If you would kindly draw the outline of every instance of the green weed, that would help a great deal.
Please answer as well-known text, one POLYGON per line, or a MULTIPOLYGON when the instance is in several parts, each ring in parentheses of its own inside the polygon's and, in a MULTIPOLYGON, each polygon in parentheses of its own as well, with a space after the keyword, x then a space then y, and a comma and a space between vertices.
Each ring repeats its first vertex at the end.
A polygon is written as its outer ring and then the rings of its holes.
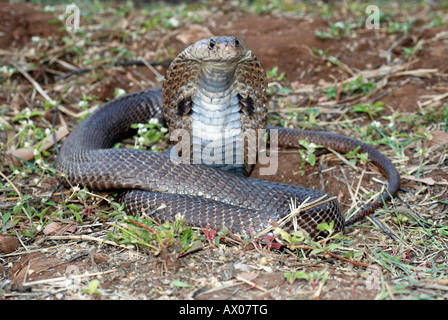
POLYGON ((115 230, 106 234, 118 244, 136 246, 157 255, 165 249, 173 245, 177 238, 182 244, 182 252, 189 250, 197 245, 196 240, 198 239, 197 235, 191 228, 186 226, 184 221, 181 217, 177 216, 174 222, 159 224, 148 217, 132 216, 128 216, 124 214, 120 224, 113 224, 115 230))
POLYGON ((353 164, 354 165, 359 162, 362 165, 366 164, 368 161, 368 153, 359 153, 360 148, 358 145, 358 147, 351 151, 345 154, 344 155, 345 158, 349 160, 349 162, 353 164))
POLYGON ((328 22, 329 26, 329 30, 328 31, 324 31, 316 29, 315 34, 318 38, 323 39, 334 39, 332 38, 341 39, 348 37, 351 33, 353 26, 351 23, 347 23, 342 21, 339 21, 335 23, 333 23, 330 21, 328 22))
POLYGON ((134 124, 130 126, 133 128, 138 129, 137 134, 134 139, 135 141, 134 149, 142 149, 147 146, 151 146, 151 150, 157 152, 161 151, 159 149, 161 145, 159 142, 163 138, 169 139, 167 138, 168 128, 164 127, 159 123, 158 119, 154 118, 155 119, 150 119, 149 123, 145 124, 139 123, 141 124, 134 124))
POLYGON ((386 32, 389 33, 408 32, 410 32, 411 31, 416 20, 413 18, 411 19, 407 19, 407 20, 403 22, 395 21, 390 21, 388 22, 388 26, 386 32))
POLYGON ((88 285, 87 289, 83 289, 80 291, 84 294, 88 294, 91 297, 99 297, 102 293, 98 289, 100 283, 99 282, 97 279, 93 279, 95 280, 90 281, 88 285))
POLYGON ((301 172, 302 177, 305 173, 306 165, 314 166, 316 162, 316 158, 315 153, 316 149, 322 148, 322 146, 321 145, 317 145, 304 140, 300 140, 299 143, 304 149, 298 149, 301 160, 301 168, 303 169, 301 172))
POLYGON ((325 90, 328 99, 331 100, 337 98, 338 90, 342 94, 350 96, 355 93, 359 93, 363 95, 367 95, 373 91, 376 87, 376 83, 368 81, 364 81, 363 76, 358 76, 355 80, 348 82, 344 83, 341 88, 335 87, 331 87, 325 90))
POLYGON ((384 103, 380 101, 373 103, 372 102, 368 102, 363 104, 358 104, 353 107, 351 111, 353 113, 366 113, 369 117, 371 121, 375 120, 376 116, 381 115, 384 110, 384 103))

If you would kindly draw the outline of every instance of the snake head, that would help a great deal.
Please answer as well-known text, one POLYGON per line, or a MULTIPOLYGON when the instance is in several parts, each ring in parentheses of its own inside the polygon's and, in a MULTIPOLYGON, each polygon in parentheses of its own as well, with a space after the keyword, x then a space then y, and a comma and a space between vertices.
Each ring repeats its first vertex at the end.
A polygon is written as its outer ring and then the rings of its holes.
POLYGON ((227 65, 240 62, 246 55, 250 51, 242 40, 233 36, 227 36, 223 37, 212 37, 203 39, 196 42, 185 49, 181 54, 186 59, 192 60, 201 63, 212 63, 217 64, 222 63, 227 65))
POLYGON ((196 94, 199 87, 209 86, 209 89, 224 92, 230 88, 237 93, 244 113, 252 116, 254 108, 258 108, 261 112, 266 112, 266 97, 267 79, 260 62, 242 40, 234 36, 224 36, 222 37, 211 37, 202 39, 192 44, 181 52, 172 62, 166 73, 163 88, 165 118, 168 119, 168 124, 170 128, 170 122, 178 122, 177 117, 182 117, 191 114, 191 101, 196 94), (213 88, 218 86, 216 82, 227 82, 227 87, 213 88))
MULTIPOLYGON (((212 74, 218 78, 224 78, 228 80, 230 87, 235 80, 235 73, 251 59, 256 59, 252 53, 241 39, 233 36, 226 36, 224 37, 212 37, 202 39, 192 44, 181 52, 172 62, 166 73, 163 88, 163 103, 165 116, 169 128, 188 128, 191 121, 190 117, 192 105, 191 101, 196 94, 199 87, 204 85, 198 84, 199 80, 204 73, 212 74), (211 69, 215 71, 205 71, 211 69)), ((242 95, 246 96, 247 90, 245 84, 242 82, 237 91, 243 91, 242 95)), ((239 77, 237 81, 244 78, 242 73, 238 71, 239 77)), ((227 89, 223 88, 219 90, 225 91, 227 89)))

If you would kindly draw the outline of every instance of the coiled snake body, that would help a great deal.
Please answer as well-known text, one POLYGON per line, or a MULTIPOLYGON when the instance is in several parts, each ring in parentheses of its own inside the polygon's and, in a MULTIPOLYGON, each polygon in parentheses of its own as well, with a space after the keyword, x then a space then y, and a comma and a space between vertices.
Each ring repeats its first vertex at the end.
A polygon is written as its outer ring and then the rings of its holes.
MULTIPOLYGON (((151 88, 135 92, 110 101, 99 108, 79 125, 65 141, 57 162, 57 168, 65 173, 68 181, 73 185, 80 185, 96 190, 124 190, 122 198, 128 213, 145 212, 157 220, 173 220, 176 214, 182 214, 187 223, 200 227, 225 228, 244 236, 260 231, 290 212, 291 198, 301 204, 307 197, 311 201, 328 195, 322 191, 246 177, 240 174, 250 172, 252 166, 247 155, 254 151, 242 135, 247 132, 257 132, 265 127, 267 104, 266 92, 267 80, 260 62, 240 39, 233 37, 220 37, 200 40, 186 49, 173 61, 166 74, 163 88, 151 88), (172 161, 171 155, 131 149, 109 149, 116 141, 135 134, 130 124, 147 122, 151 117, 167 123, 171 135, 179 129, 185 130, 192 136, 179 139, 192 146, 188 153, 173 148, 175 154, 194 163, 172 161), (203 164, 211 161, 202 159, 201 154, 216 160, 210 167, 203 164), (211 150, 207 149, 213 141, 218 141, 211 150), (233 151, 229 160, 226 156, 229 150, 233 151)), ((361 152, 367 152, 370 159, 389 180, 388 190, 381 197, 345 222, 337 201, 331 200, 300 213, 297 217, 298 225, 314 237, 322 233, 315 228, 321 223, 334 221, 335 231, 343 230, 345 225, 357 221, 375 210, 396 193, 399 187, 399 174, 388 159, 372 147, 351 138, 331 133, 274 128, 267 128, 268 133, 278 129, 278 144, 284 146, 299 147, 298 140, 306 140, 343 153, 347 153, 359 146, 361 152)))

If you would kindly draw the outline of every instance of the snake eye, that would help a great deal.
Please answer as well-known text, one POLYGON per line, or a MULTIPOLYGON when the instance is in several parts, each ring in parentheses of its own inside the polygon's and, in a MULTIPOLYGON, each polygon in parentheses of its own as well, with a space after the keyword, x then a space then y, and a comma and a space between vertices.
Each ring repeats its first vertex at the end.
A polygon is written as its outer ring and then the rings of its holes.
POLYGON ((215 45, 215 41, 212 39, 210 39, 209 45, 209 49, 212 50, 213 49, 215 45))
POLYGON ((236 37, 235 39, 235 46, 238 47, 240 46, 240 42, 236 37))

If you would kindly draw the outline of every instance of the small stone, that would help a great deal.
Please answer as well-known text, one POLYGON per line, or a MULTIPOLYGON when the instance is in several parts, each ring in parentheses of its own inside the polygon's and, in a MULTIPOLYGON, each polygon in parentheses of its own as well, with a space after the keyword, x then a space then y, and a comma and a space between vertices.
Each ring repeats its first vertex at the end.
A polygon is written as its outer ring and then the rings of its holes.
POLYGON ((20 245, 20 244, 19 240, 15 237, 3 237, 5 238, 0 238, 0 251, 6 254, 8 254, 16 250, 20 245))

